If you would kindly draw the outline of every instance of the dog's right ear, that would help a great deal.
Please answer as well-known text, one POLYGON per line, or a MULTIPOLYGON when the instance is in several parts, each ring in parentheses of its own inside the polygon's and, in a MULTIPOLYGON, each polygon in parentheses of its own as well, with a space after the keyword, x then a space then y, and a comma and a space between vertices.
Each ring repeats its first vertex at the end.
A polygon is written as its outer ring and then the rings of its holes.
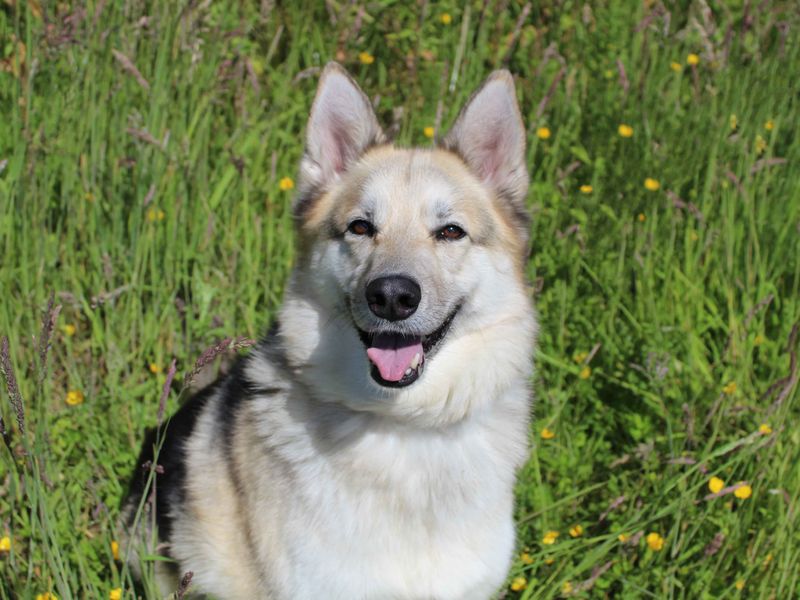
MULTIPOLYGON (((337 63, 329 62, 321 75, 307 127, 305 152, 301 162, 299 200, 313 191, 318 192, 334 181, 371 146, 384 141, 384 136, 368 98, 345 70, 337 63)), ((302 213, 304 207, 296 205, 295 212, 302 213)))

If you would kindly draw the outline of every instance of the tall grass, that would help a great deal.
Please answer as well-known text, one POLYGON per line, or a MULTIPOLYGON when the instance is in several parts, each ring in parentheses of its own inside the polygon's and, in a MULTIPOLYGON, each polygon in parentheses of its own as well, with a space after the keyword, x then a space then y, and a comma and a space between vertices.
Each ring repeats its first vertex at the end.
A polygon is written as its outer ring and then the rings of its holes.
MULTIPOLYGON (((9 551, 0 549, 0 598, 73 597, 104 598, 116 587, 131 597, 131 580, 111 551, 119 505, 145 427, 155 424, 167 366, 176 358, 179 383, 203 350, 229 336, 257 337, 273 319, 293 259, 290 196, 278 181, 294 175, 318 71, 330 58, 343 62, 369 93, 382 120, 402 144, 430 144, 425 127, 440 135, 474 87, 495 67, 514 71, 529 132, 533 245, 528 269, 541 319, 533 451, 518 484, 519 553, 509 578, 508 597, 792 597, 800 595, 800 534, 797 529, 800 447, 796 326, 800 316, 800 143, 797 139, 800 18, 793 3, 523 3, 506 0, 463 3, 215 3, 140 1, 49 4, 17 1, 0 7, 0 333, 9 339, 3 375, 19 383, 19 411, 12 386, 2 385, 0 413, 6 433, 0 452, 0 539, 8 537, 9 551), (707 489, 713 475, 727 484, 718 497, 707 489), (619 124, 630 125, 633 136, 620 136, 619 124), (643 186, 647 177, 659 182, 655 192, 643 186)), ((177 408, 177 385, 166 409, 177 408)))

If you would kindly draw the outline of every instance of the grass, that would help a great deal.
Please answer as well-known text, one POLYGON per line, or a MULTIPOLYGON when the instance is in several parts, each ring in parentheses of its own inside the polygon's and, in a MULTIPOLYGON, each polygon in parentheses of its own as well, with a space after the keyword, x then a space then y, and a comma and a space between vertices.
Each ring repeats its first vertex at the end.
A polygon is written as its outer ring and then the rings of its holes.
POLYGON ((800 448, 797 351, 800 316, 800 110, 795 77, 800 68, 799 19, 794 3, 598 3, 494 1, 458 3, 315 3, 307 9, 293 3, 89 2, 87 6, 15 1, 0 6, 0 334, 8 337, 6 376, 15 372, 21 399, 1 385, 0 409, 7 432, 0 451, 0 598, 106 598, 115 587, 132 597, 130 577, 112 555, 115 519, 144 428, 155 423, 167 367, 175 357, 178 374, 166 409, 176 409, 181 380, 204 349, 227 337, 257 337, 271 323, 293 260, 290 194, 278 182, 294 175, 318 68, 333 57, 347 66, 374 100, 379 114, 401 143, 429 144, 423 129, 446 130, 463 101, 490 70, 504 65, 514 72, 528 129, 533 245, 528 269, 541 319, 533 450, 518 483, 519 551, 503 594, 511 598, 593 597, 650 598, 787 598, 800 596, 800 534, 797 527, 800 448), (721 497, 707 498, 711 475, 728 485, 721 497), (742 500, 729 487, 745 481, 753 495, 742 500), (620 136, 619 124, 630 125, 633 136, 620 136), (658 181, 657 191, 645 189, 646 177, 658 181))

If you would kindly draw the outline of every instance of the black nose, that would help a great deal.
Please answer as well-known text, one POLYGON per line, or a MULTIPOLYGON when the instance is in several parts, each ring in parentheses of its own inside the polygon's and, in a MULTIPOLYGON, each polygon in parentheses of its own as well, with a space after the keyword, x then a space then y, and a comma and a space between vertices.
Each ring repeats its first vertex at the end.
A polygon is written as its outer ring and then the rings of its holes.
POLYGON ((421 290, 418 284, 410 278, 395 275, 375 279, 366 286, 366 298, 371 311, 378 317, 392 321, 407 319, 416 311, 421 299, 421 290))

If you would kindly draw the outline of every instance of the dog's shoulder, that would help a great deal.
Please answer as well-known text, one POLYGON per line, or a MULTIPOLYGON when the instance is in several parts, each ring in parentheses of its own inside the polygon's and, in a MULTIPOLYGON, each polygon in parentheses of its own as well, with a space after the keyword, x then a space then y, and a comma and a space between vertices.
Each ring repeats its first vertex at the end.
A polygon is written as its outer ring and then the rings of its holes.
POLYGON ((124 503, 127 508, 127 526, 131 525, 144 495, 155 487, 156 522, 161 541, 169 541, 172 532, 174 515, 186 498, 189 446, 194 435, 211 435, 224 448, 230 447, 236 422, 249 401, 254 397, 282 392, 289 385, 285 377, 284 359, 274 335, 270 334, 261 340, 248 354, 237 357, 230 369, 214 381, 188 398, 173 415, 160 426, 148 429, 131 477, 124 503), (155 474, 151 482, 151 471, 155 474))

